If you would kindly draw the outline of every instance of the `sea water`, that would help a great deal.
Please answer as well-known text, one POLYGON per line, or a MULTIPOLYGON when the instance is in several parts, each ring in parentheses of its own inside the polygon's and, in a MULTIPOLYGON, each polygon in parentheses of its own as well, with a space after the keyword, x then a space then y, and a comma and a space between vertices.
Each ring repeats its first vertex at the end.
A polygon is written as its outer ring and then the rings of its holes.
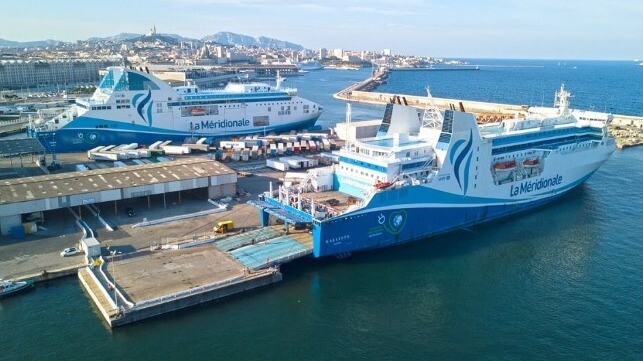
MULTIPOLYGON (((309 360, 552 359, 640 360, 643 353, 643 247, 641 240, 643 205, 640 184, 643 174, 643 147, 619 150, 584 184, 555 203, 502 220, 397 247, 356 254, 346 259, 304 259, 281 267, 285 280, 272 286, 113 330, 108 328, 75 277, 40 285, 32 292, 0 301, 0 360, 309 360)), ((393 72, 381 91, 421 95, 428 84, 436 96, 521 104, 550 105, 561 82, 574 94, 573 106, 631 114, 643 114, 640 99, 643 69, 628 62, 480 61, 480 71, 455 72, 393 72)), ((326 109, 319 123, 328 126, 343 120, 344 103, 332 99, 332 94, 369 76, 370 69, 358 71, 322 70, 287 80, 305 97, 318 102, 326 109)), ((354 120, 381 117, 383 107, 354 105, 354 120)))

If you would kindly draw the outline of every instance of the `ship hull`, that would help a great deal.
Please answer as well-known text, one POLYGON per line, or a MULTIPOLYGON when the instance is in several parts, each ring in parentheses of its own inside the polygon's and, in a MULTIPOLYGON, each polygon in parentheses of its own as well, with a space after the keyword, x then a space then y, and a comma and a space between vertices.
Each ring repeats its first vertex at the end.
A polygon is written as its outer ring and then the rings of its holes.
POLYGON ((53 131, 30 131, 29 135, 39 141, 48 152, 55 153, 60 153, 84 151, 100 146, 127 144, 131 143, 150 144, 159 141, 171 141, 177 143, 183 143, 190 139, 209 138, 210 140, 225 139, 235 136, 241 136, 255 134, 281 133, 293 130, 301 130, 313 128, 319 116, 306 120, 267 127, 258 127, 242 130, 213 132, 209 131, 196 131, 190 132, 168 129, 145 127, 131 127, 127 130, 123 127, 115 128, 107 128, 77 127, 72 122, 69 126, 53 131))
POLYGON ((77 99, 71 107, 50 119, 36 119, 28 126, 28 135, 39 140, 47 152, 64 152, 83 151, 101 146, 118 145, 128 143, 151 144, 158 141, 170 141, 182 143, 189 139, 209 138, 210 140, 273 132, 284 132, 312 127, 323 111, 319 105, 297 96, 295 89, 281 88, 278 80, 276 87, 261 83, 232 83, 220 90, 200 89, 194 85, 175 87, 148 73, 122 67, 109 67, 91 98, 77 99))
POLYGON ((369 250, 397 245, 419 240, 516 214, 553 202, 580 185, 592 175, 593 171, 575 182, 552 192, 547 196, 528 201, 499 204, 482 204, 478 203, 466 204, 418 204, 413 201, 421 198, 421 193, 413 190, 422 186, 386 191, 386 207, 383 202, 371 209, 369 207, 315 224, 313 228, 314 256, 319 257, 348 254, 353 252, 369 250))

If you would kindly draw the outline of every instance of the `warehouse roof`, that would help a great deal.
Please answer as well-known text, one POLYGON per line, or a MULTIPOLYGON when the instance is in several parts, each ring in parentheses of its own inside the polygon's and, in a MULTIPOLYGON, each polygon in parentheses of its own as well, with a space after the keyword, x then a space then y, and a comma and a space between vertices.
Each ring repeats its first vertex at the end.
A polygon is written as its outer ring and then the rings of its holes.
POLYGON ((55 174, 6 180, 0 181, 0 204, 4 204, 41 199, 132 187, 230 174, 236 174, 233 170, 218 162, 203 158, 187 158, 179 160, 131 166, 55 174))

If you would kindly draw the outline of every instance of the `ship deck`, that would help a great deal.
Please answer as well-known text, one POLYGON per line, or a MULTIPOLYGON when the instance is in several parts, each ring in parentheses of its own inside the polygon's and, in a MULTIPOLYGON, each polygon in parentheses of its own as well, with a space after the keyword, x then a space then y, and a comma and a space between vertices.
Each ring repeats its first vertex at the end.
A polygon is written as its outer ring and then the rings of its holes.
POLYGON ((345 212, 350 205, 354 204, 358 199, 352 196, 342 192, 338 191, 326 191, 324 192, 316 192, 306 193, 302 194, 302 199, 306 199, 308 200, 313 199, 317 206, 323 205, 327 208, 333 213, 337 214, 341 214, 345 212))

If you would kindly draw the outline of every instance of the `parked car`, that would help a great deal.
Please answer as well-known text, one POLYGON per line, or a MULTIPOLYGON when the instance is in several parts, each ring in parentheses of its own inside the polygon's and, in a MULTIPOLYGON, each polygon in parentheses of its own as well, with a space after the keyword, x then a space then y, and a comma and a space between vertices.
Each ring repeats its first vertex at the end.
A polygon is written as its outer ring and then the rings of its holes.
POLYGON ((137 214, 136 213, 132 207, 127 207, 125 211, 126 211, 126 213, 129 217, 133 217, 137 214))
POLYGON ((75 255, 80 251, 75 247, 68 247, 70 248, 66 248, 59 254, 63 257, 75 255))

